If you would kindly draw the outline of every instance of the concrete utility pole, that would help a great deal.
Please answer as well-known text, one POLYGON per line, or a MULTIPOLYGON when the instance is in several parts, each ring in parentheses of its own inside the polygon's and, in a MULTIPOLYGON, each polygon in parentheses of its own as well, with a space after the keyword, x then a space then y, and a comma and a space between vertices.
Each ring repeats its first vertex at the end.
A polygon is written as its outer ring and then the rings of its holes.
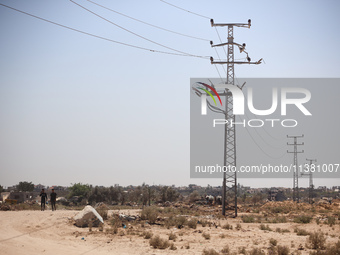
POLYGON ((309 198, 308 200, 311 205, 312 202, 312 195, 314 187, 313 184, 313 172, 311 170, 312 166, 318 161, 315 159, 307 159, 305 160, 309 161, 309 173, 301 174, 302 176, 305 175, 309 176, 309 198))
POLYGON ((297 154, 300 153, 304 153, 304 150, 300 151, 296 150, 299 145, 304 145, 304 143, 302 143, 298 144, 297 141, 298 138, 303 138, 304 136, 305 135, 299 136, 288 136, 287 134, 287 138, 292 138, 294 139, 294 143, 292 144, 287 143, 287 145, 292 145, 294 146, 294 150, 293 152, 289 152, 287 149, 287 153, 293 153, 294 155, 294 160, 293 160, 295 168, 293 172, 293 201, 295 201, 299 202, 299 195, 298 176, 299 170, 297 154))
MULTIPOLYGON (((227 61, 216 61, 211 57, 211 64, 227 64, 227 77, 226 84, 235 85, 234 80, 234 64, 261 64, 262 59, 256 62, 252 62, 245 49, 246 44, 244 42, 242 45, 235 42, 234 41, 233 31, 234 27, 250 28, 251 24, 251 20, 249 18, 248 23, 237 23, 215 24, 213 19, 210 20, 212 27, 227 27, 228 31, 227 38, 227 42, 215 45, 214 45, 212 41, 210 43, 212 47, 227 46, 227 61), (247 54, 247 61, 244 62, 240 61, 234 61, 234 45, 238 46, 239 50, 247 54)), ((227 124, 225 125, 224 158, 224 166, 236 167, 236 134, 235 125, 231 127, 227 124)), ((223 178, 222 195, 222 213, 224 216, 226 212, 225 203, 226 199, 227 183, 230 190, 234 193, 235 205, 235 217, 237 217, 237 172, 224 172, 223 178)), ((233 100, 232 93, 228 90, 224 91, 226 92, 219 94, 226 97, 225 104, 225 110, 222 112, 225 114, 225 118, 229 124, 231 119, 235 123, 235 117, 233 113, 233 100)))

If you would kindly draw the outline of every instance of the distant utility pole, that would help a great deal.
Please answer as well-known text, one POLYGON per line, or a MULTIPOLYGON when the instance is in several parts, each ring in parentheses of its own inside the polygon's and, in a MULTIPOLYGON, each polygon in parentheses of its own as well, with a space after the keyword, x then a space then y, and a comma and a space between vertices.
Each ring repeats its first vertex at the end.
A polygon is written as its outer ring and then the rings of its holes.
POLYGON ((313 162, 315 163, 318 161, 315 159, 307 159, 305 160, 309 161, 309 173, 304 173, 301 175, 308 175, 309 177, 309 198, 308 200, 311 205, 312 202, 312 195, 314 187, 313 184, 313 172, 311 170, 312 166, 314 165, 313 162))
MULTIPOLYGON (((213 57, 210 58, 212 64, 227 64, 227 77, 226 84, 234 85, 234 64, 260 64, 262 59, 256 62, 252 62, 245 49, 246 44, 244 42, 242 45, 235 42, 234 41, 233 31, 234 27, 250 28, 251 24, 251 20, 249 18, 248 23, 231 23, 215 24, 213 19, 210 20, 212 27, 223 27, 227 26, 228 30, 227 38, 227 42, 219 44, 214 45, 212 41, 210 43, 212 48, 213 47, 227 46, 227 61, 214 61, 213 57), (234 45, 238 46, 239 50, 247 54, 247 61, 244 62, 240 61, 234 61, 234 45)), ((226 124, 225 127, 224 156, 224 166, 228 167, 236 167, 236 136, 235 125, 230 126, 226 124)), ((237 217, 237 176, 236 172, 224 172, 223 178, 222 195, 222 214, 225 215, 226 211, 225 205, 227 184, 228 182, 229 189, 234 193, 235 205, 235 217, 237 217)), ((223 111, 225 115, 225 118, 229 124, 231 119, 235 124, 235 115, 233 115, 233 100, 232 93, 228 90, 224 91, 226 92, 219 94, 226 97, 225 104, 225 110, 223 111)))
POLYGON ((287 149, 287 153, 294 153, 294 166, 295 168, 293 172, 293 201, 295 201, 299 202, 299 194, 298 177, 299 170, 297 154, 299 153, 303 153, 304 151, 305 150, 300 151, 296 150, 299 145, 304 145, 304 143, 302 143, 298 144, 297 141, 298 138, 303 138, 304 136, 305 135, 299 136, 288 136, 287 134, 287 138, 292 138, 294 139, 294 143, 292 144, 287 143, 287 145, 292 145, 294 146, 294 150, 293 152, 289 152, 287 149))

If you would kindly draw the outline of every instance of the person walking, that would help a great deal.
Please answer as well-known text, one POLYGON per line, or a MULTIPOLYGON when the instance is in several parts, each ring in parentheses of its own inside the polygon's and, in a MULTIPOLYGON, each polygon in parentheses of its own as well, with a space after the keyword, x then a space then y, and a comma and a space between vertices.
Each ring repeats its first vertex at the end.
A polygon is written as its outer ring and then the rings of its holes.
POLYGON ((57 195, 54 190, 55 189, 52 189, 52 193, 50 194, 52 209, 52 211, 55 211, 56 209, 56 199, 57 195))
POLYGON ((41 211, 44 211, 45 209, 45 204, 47 200, 47 195, 44 190, 43 188, 40 193, 41 201, 41 211))

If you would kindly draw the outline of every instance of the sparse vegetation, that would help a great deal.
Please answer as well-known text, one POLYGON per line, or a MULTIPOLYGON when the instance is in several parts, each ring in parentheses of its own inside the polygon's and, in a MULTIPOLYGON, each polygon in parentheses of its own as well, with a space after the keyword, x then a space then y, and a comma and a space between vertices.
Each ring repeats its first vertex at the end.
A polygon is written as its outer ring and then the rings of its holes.
POLYGON ((306 236, 310 234, 309 232, 303 229, 297 228, 295 228, 294 231, 298 236, 306 236))
POLYGON ((175 235, 172 231, 169 235, 169 240, 176 241, 177 238, 176 233, 175 235))
POLYGON ((294 222, 296 223, 300 223, 305 224, 310 223, 310 222, 312 218, 311 216, 305 215, 300 215, 302 216, 298 216, 294 218, 294 222))
POLYGON ((231 224, 227 223, 223 225, 222 228, 228 230, 232 230, 233 228, 233 226, 231 224))
POLYGON ((268 226, 270 225, 261 224, 259 228, 262 230, 267 231, 272 231, 272 229, 268 226))
POLYGON ((171 243, 170 247, 168 248, 171 250, 177 250, 177 247, 173 244, 175 243, 171 243))
POLYGON ((288 255, 290 254, 290 250, 288 246, 284 246, 278 245, 277 248, 277 254, 280 255, 288 255))
POLYGON ((195 229, 197 228, 197 220, 193 219, 189 220, 187 223, 188 227, 195 229))
POLYGON ((315 232, 310 234, 308 240, 307 239, 308 245, 308 247, 312 248, 310 249, 320 250, 324 250, 326 247, 326 238, 323 232, 315 232))
POLYGON ((277 246, 277 242, 278 243, 276 239, 272 238, 269 240, 269 243, 273 246, 277 246))
POLYGON ((230 253, 230 249, 228 245, 226 245, 221 251, 222 254, 228 254, 229 255, 230 253))
POLYGON ((169 247, 170 245, 170 243, 166 240, 159 237, 161 236, 157 235, 155 237, 151 238, 149 242, 150 246, 151 246, 156 249, 165 249, 169 247))
POLYGON ((143 234, 144 239, 150 239, 153 235, 154 234, 150 231, 145 231, 143 234))
POLYGON ((236 228, 236 230, 241 230, 242 228, 241 224, 239 223, 237 223, 236 228))
POLYGON ((335 217, 332 216, 328 216, 327 219, 327 223, 331 228, 334 224, 335 225, 336 220, 335 217))
POLYGON ((245 223, 254 223, 255 221, 255 219, 253 215, 245 215, 241 216, 242 221, 245 223))
POLYGON ((216 250, 212 249, 204 249, 202 253, 202 255, 219 255, 219 254, 216 250))
POLYGON ((279 233, 290 233, 290 230, 288 229, 275 228, 277 229, 275 231, 279 233))
POLYGON ((252 249, 249 253, 249 255, 265 255, 265 254, 260 248, 256 248, 256 247, 252 249))
POLYGON ((159 214, 159 210, 158 208, 154 206, 149 206, 151 207, 144 207, 141 213, 141 219, 143 220, 147 220, 150 224, 154 224, 156 221, 159 214))
POLYGON ((203 233, 202 235, 206 240, 210 240, 210 234, 208 233, 203 233))

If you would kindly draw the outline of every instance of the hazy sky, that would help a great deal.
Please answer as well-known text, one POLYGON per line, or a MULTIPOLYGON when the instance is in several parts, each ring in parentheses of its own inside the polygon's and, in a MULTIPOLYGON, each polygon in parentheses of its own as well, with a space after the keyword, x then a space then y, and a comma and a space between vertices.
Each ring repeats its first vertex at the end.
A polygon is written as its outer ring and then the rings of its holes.
MULTIPOLYGON (((148 183, 186 185, 190 183, 220 185, 222 180, 202 179, 190 179, 189 164, 189 105, 190 97, 189 86, 191 77, 219 77, 215 67, 206 59, 154 53, 124 46, 68 30, 0 6, 0 29, 1 33, 0 50, 0 185, 9 186, 25 180, 48 185, 67 185, 77 182, 108 186, 118 183, 122 185, 148 183)), ((234 33, 235 41, 246 44, 251 59, 263 58, 267 64, 238 66, 235 72, 237 77, 339 77, 340 42, 339 25, 340 2, 335 0, 318 1, 194 1, 168 0, 173 4, 208 17, 214 18, 215 22, 245 22, 252 18, 252 29, 237 28, 234 33)), ((67 0, 53 1, 34 0, 30 1, 0 0, 4 4, 79 30, 137 46, 164 51, 171 51, 133 35, 99 18, 67 0)), ((98 1, 100 4, 125 14, 152 24, 182 33, 219 42, 218 35, 207 19, 177 9, 158 0, 138 1, 98 1)), ((81 4, 111 21, 142 36, 175 49, 197 55, 218 57, 208 42, 185 37, 156 29, 101 8, 85 0, 76 0, 81 4)), ((271 186, 268 180, 242 180, 241 184, 255 186, 271 186)), ((339 179, 315 181, 316 185, 340 185, 339 179)), ((219 28, 219 33, 224 41, 226 37, 225 29, 219 28)), ((283 180, 281 186, 291 186, 292 180, 283 180)), ((330 134, 339 142, 339 133, 330 134)), ((319 133, 328 132, 326 128, 319 133)))

